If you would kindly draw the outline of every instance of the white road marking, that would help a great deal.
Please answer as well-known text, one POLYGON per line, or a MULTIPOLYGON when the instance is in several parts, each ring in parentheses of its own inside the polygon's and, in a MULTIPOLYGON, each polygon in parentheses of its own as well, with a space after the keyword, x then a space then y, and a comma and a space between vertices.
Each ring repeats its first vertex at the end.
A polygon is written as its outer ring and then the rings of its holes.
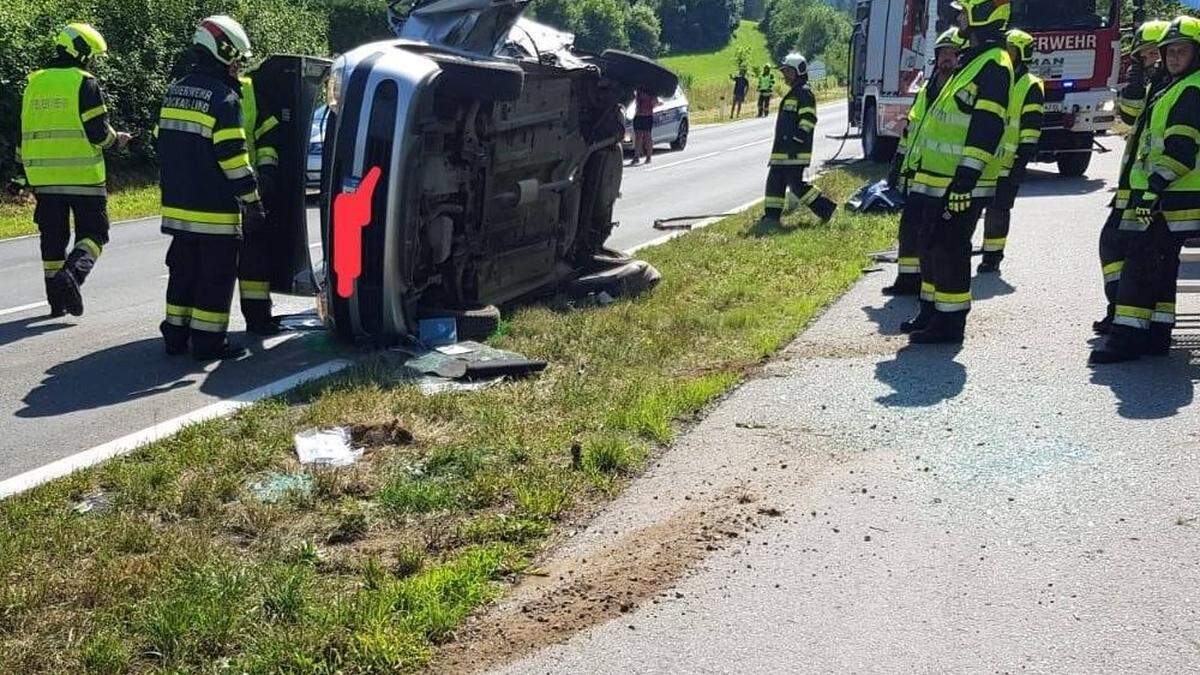
POLYGON ((43 301, 19 306, 6 309, 0 310, 0 316, 6 316, 49 306, 47 302, 43 301))
POLYGON ((652 172, 669 169, 710 158, 726 154, 735 151, 772 142, 774 138, 764 138, 752 142, 697 156, 667 164, 644 169, 643 172, 652 172))
POLYGON ((351 365, 351 361, 335 360, 311 368, 235 397, 211 405, 59 460, 0 482, 0 499, 15 495, 74 472, 129 453, 144 445, 169 436, 187 426, 200 422, 229 415, 260 400, 281 394, 308 382, 340 372, 351 365))

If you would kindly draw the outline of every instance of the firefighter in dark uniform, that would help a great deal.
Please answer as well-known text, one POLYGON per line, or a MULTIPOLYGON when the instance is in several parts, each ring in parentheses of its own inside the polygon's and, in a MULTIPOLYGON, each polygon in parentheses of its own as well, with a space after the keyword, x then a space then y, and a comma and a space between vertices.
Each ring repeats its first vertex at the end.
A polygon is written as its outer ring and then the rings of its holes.
MULTIPOLYGON (((908 120, 889 173, 888 182, 892 188, 907 194, 909 181, 914 173, 907 163, 912 140, 919 132, 930 103, 937 99, 941 89, 957 69, 959 51, 967 45, 957 28, 950 28, 940 35, 935 45, 934 69, 931 76, 921 87, 908 114, 908 120)), ((899 227, 898 270, 895 282, 882 290, 885 296, 917 296, 920 288, 920 250, 923 232, 928 223, 921 221, 933 212, 926 204, 922 204, 922 196, 916 194, 907 196, 899 227)))
POLYGON ((265 215, 247 148, 240 101, 238 72, 251 55, 249 39, 240 24, 225 15, 203 19, 193 38, 193 51, 184 76, 170 85, 164 99, 157 132, 163 208, 162 230, 174 238, 166 257, 169 270, 166 317, 161 326, 168 354, 184 354, 189 350, 198 361, 241 357, 246 351, 229 343, 226 337, 242 232, 256 233, 264 227, 265 215))
POLYGON ((1045 89, 1043 80, 1029 71, 1028 64, 1032 62, 1035 39, 1032 35, 1020 30, 1010 30, 1006 37, 1009 52, 1015 67, 1015 78, 1008 111, 1008 124, 1004 138, 1004 162, 995 200, 986 210, 984 221, 983 259, 978 268, 978 273, 998 273, 1003 259, 1011 222, 1011 215, 1020 187, 1026 176, 1027 164, 1035 159, 1040 142, 1044 113, 1045 89))
POLYGON ((780 68, 790 90, 780 103, 766 187, 765 214, 758 226, 766 228, 779 227, 786 202, 787 189, 791 189, 803 206, 807 206, 824 222, 829 222, 836 210, 836 204, 822 195, 818 189, 805 181, 804 172, 812 162, 813 139, 817 122, 815 97, 808 85, 807 63, 803 56, 793 53, 787 56, 780 68))
POLYGON ((964 338, 966 319, 971 307, 971 273, 972 237, 983 208, 993 200, 1002 165, 1002 141, 1006 129, 1008 102, 1014 79, 1012 60, 1005 46, 1005 33, 1012 10, 1008 0, 958 0, 951 5, 960 12, 959 27, 972 46, 960 55, 960 66, 930 106, 918 138, 913 140, 909 161, 914 173, 908 190, 935 199, 941 212, 929 227, 921 257, 922 284, 920 313, 902 327, 916 344, 961 343, 964 338))
POLYGON ((244 232, 238 267, 238 280, 241 308, 249 332, 259 336, 277 335, 281 330, 271 314, 270 275, 272 214, 278 197, 278 142, 280 118, 260 104, 264 97, 258 95, 256 82, 252 76, 240 78, 241 106, 248 153, 257 176, 260 193, 267 215, 268 227, 261 230, 244 232))
POLYGON ((1133 130, 1128 136, 1118 181, 1118 189, 1111 205, 1112 210, 1101 231, 1099 243, 1099 255, 1107 306, 1105 318, 1093 323, 1093 329, 1097 334, 1106 335, 1112 326, 1120 280, 1125 266, 1125 233, 1120 228, 1123 213, 1128 206, 1130 194, 1129 179, 1140 136, 1144 130, 1142 114, 1149 100, 1166 86, 1171 78, 1161 66, 1158 44, 1170 27, 1170 22, 1156 20, 1143 23, 1135 32, 1131 65, 1127 84, 1118 94, 1118 109, 1121 120, 1133 130))
POLYGON ((1127 234, 1125 267, 1121 276, 1111 329, 1102 347, 1091 354, 1090 362, 1097 365, 1134 360, 1144 355, 1164 356, 1169 354, 1175 318, 1174 292, 1178 280, 1179 258, 1183 242, 1200 234, 1200 37, 1200 19, 1186 16, 1175 19, 1159 44, 1163 63, 1170 78, 1169 84, 1150 101, 1140 120, 1141 132, 1129 178, 1131 194, 1119 228, 1127 234))
POLYGON ((40 246, 47 298, 51 317, 84 313, 80 288, 92 270, 109 238, 104 150, 124 147, 130 139, 129 133, 115 132, 109 123, 103 92, 95 77, 85 70, 91 61, 107 52, 106 42, 99 32, 89 24, 73 23, 63 28, 56 37, 56 56, 46 67, 31 74, 23 96, 21 119, 21 141, 16 154, 23 165, 27 184, 34 189, 37 201, 34 217, 40 233, 40 246), (70 215, 75 219, 75 242, 68 254, 71 238, 70 215))

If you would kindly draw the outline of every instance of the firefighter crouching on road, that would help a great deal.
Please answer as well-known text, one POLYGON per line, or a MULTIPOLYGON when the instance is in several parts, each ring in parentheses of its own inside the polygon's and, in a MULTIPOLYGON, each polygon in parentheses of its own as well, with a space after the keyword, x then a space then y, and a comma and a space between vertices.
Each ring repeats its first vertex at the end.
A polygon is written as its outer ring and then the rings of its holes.
POLYGON ((227 329, 243 228, 253 234, 265 225, 265 216, 247 149, 240 102, 238 72, 251 55, 250 41, 241 25, 225 15, 203 19, 193 37, 193 55, 185 75, 168 87, 160 115, 158 134, 163 232, 174 237, 166 258, 169 271, 166 317, 161 326, 168 354, 177 355, 189 351, 198 360, 237 358, 246 351, 227 342, 227 329))
POLYGON ((994 198, 1001 167, 1002 143, 1007 124, 1007 109, 1014 78, 1012 61, 1003 41, 1012 9, 1007 0, 958 0, 951 5, 960 12, 959 27, 972 46, 960 55, 960 67, 932 103, 918 137, 913 140, 909 162, 915 171, 908 190, 940 201, 942 212, 935 223, 931 221, 921 257, 922 287, 920 313, 901 327, 916 344, 962 343, 966 320, 971 307, 971 240, 982 210, 994 198))
POLYGON ((248 155, 255 170, 261 196, 268 218, 267 227, 257 230, 252 229, 244 232, 238 265, 238 281, 241 309, 250 333, 260 336, 271 336, 281 332, 281 328, 273 318, 270 291, 271 256, 273 217, 278 197, 278 142, 280 119, 259 103, 264 99, 257 94, 257 82, 252 75, 240 78, 241 108, 248 155))
POLYGON ((1115 310, 1119 283, 1125 266, 1127 233, 1119 229, 1124 211, 1129 206, 1130 188, 1130 174, 1136 155, 1139 139, 1145 128, 1143 113, 1148 102, 1169 83, 1170 77, 1161 65, 1159 43, 1171 25, 1169 21, 1147 21, 1136 30, 1132 47, 1133 54, 1127 84, 1118 94, 1119 113, 1122 121, 1133 129, 1127 138, 1119 176, 1117 192, 1111 204, 1112 210, 1101 231, 1099 242, 1099 255, 1107 304, 1105 318, 1093 323, 1093 331, 1104 336, 1111 328, 1115 310))
MULTIPOLYGON (((912 141, 919 133, 930 103, 936 99, 942 88, 957 68, 959 51, 967 45, 957 28, 950 28, 939 37, 935 45, 934 71, 918 92, 908 115, 908 120, 888 177, 889 186, 903 193, 908 193, 908 183, 914 173, 907 161, 912 141)), ((941 216, 940 201, 920 194, 908 194, 899 227, 898 272, 895 282, 882 290, 886 296, 917 296, 920 289, 920 252, 924 234, 931 219, 941 216)))
POLYGON ((1143 126, 1130 176, 1131 197, 1119 228, 1128 233, 1126 262, 1121 276, 1111 330, 1103 346, 1091 354, 1091 364, 1104 364, 1134 360, 1143 355, 1165 356, 1169 353, 1175 317, 1174 291, 1178 280, 1179 256, 1184 240, 1200 235, 1200 167, 1197 160, 1200 152, 1200 18, 1177 17, 1159 44, 1163 62, 1171 81, 1151 102, 1143 113, 1143 126))
POLYGON ((21 141, 16 154, 23 165, 27 184, 34 189, 36 200, 34 219, 38 226, 46 292, 51 318, 84 313, 80 289, 109 240, 104 149, 125 147, 131 134, 114 131, 109 123, 103 93, 97 79, 86 70, 90 62, 107 52, 107 45, 101 34, 88 24, 74 23, 65 26, 56 36, 56 55, 46 67, 31 74, 23 96, 21 119, 21 141), (73 212, 75 223, 75 244, 68 255, 67 249, 71 239, 70 216, 73 212))
POLYGON ((978 268, 978 273, 999 273, 1011 224, 1011 213, 1021 185, 1025 180, 1027 164, 1036 158, 1044 115, 1045 89, 1043 80, 1031 73, 1028 67, 1033 58, 1034 37, 1024 31, 1012 30, 1006 34, 1007 47, 1015 67, 1015 79, 1008 110, 1008 125, 1004 136, 1003 165, 994 202, 987 207, 984 220, 983 259, 978 268))
POLYGON ((775 86, 775 77, 770 65, 764 65, 761 73, 757 81, 757 89, 759 94, 758 105, 758 117, 767 117, 770 113, 770 104, 775 86))
POLYGON ((791 189, 803 205, 808 207, 824 222, 829 222, 836 210, 836 204, 822 195, 818 189, 805 181, 804 174, 812 159, 813 139, 817 122, 815 97, 809 87, 806 60, 800 54, 792 53, 787 56, 779 69, 790 89, 781 101, 777 122, 766 187, 765 214, 758 226, 766 228, 778 227, 786 201, 787 189, 791 189))

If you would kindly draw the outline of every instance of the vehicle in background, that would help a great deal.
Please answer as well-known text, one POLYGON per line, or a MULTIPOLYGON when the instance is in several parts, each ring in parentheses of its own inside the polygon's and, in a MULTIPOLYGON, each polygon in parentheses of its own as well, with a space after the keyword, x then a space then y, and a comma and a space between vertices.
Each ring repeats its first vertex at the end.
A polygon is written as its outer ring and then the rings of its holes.
POLYGON ((322 156, 329 109, 325 104, 316 109, 312 117, 307 154, 306 175, 306 184, 309 189, 319 189, 321 180, 322 156))
MULTIPOLYGON (((654 112, 654 120, 653 141, 655 145, 669 144, 672 150, 681 151, 686 148, 690 131, 689 101, 682 87, 677 87, 672 96, 661 99, 654 112)), ((625 108, 625 135, 621 145, 626 153, 633 153, 633 128, 632 123, 636 110, 636 105, 632 101, 625 108)))
MULTIPOLYGON (((1037 161, 1056 162, 1062 175, 1082 176, 1090 163, 1096 136, 1108 133, 1116 123, 1115 98, 1121 63, 1120 0, 1012 0, 1012 27, 1030 32, 1037 40, 1032 71, 1046 81, 1045 123, 1037 161)), ((950 0, 858 0, 850 48, 849 116, 852 124, 861 130, 864 154, 874 161, 889 161, 895 151, 917 92, 930 73, 936 36, 957 22, 950 0)))
POLYGON ((520 17, 527 0, 415 0, 388 4, 397 39, 368 44, 345 53, 332 66, 326 98, 329 109, 323 152, 322 228, 325 281, 320 302, 328 325, 341 340, 390 344, 418 334, 421 319, 455 317, 460 338, 487 334, 499 319, 496 306, 539 292, 631 294, 651 287, 659 278, 653 267, 603 248, 613 228, 613 208, 620 191, 622 172, 623 105, 638 87, 669 98, 678 90, 678 78, 649 59, 613 50, 596 55, 574 50, 574 36, 520 17))

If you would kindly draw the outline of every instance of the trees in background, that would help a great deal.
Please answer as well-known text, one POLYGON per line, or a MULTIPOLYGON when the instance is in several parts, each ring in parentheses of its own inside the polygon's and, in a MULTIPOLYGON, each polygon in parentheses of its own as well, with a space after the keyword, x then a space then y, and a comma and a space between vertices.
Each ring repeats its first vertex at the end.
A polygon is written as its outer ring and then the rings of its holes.
POLYGON ((833 7, 824 0, 768 0, 765 16, 760 26, 767 38, 768 46, 774 58, 780 59, 792 50, 798 51, 810 59, 819 59, 825 62, 829 75, 838 78, 840 82, 845 82, 848 64, 848 45, 852 28, 849 15, 833 7))

